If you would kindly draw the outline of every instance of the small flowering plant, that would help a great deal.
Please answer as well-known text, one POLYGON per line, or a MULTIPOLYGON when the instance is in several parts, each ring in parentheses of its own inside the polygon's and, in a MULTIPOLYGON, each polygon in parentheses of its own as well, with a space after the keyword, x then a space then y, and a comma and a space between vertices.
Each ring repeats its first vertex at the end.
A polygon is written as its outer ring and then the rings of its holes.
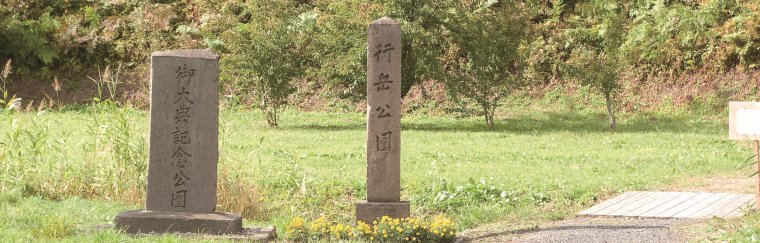
POLYGON ((299 217, 297 217, 292 219, 290 223, 286 225, 285 229, 287 234, 289 238, 300 239, 307 239, 309 236, 309 232, 307 228, 305 227, 303 218, 299 217))
POLYGON ((372 242, 453 242, 456 237, 456 226, 453 220, 442 216, 437 216, 429 221, 424 221, 418 218, 391 218, 385 216, 373 222, 371 225, 359 221, 355 226, 338 223, 330 223, 323 217, 316 219, 307 227, 303 219, 298 217, 293 219, 286 227, 285 235, 287 239, 294 241, 325 240, 362 240, 372 242))

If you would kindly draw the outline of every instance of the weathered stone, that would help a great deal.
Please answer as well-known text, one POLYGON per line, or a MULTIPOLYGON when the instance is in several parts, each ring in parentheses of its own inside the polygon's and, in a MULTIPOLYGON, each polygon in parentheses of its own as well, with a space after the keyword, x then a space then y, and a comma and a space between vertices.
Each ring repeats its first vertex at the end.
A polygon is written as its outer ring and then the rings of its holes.
POLYGON ((383 216, 386 216, 394 218, 406 218, 410 216, 410 205, 408 201, 402 201, 398 202, 393 202, 389 203, 379 202, 361 202, 356 205, 356 221, 364 222, 371 225, 374 221, 383 216))
POLYGON ((356 220, 371 223, 378 217, 387 216, 398 218, 408 217, 410 210, 409 203, 400 201, 400 161, 401 129, 400 125, 401 111, 401 44, 402 32, 399 24, 386 16, 371 23, 368 30, 367 97, 368 108, 367 115, 367 202, 363 202, 356 205, 356 220))
POLYGON ((210 234, 238 234, 243 230, 242 225, 242 218, 238 215, 228 214, 215 212, 211 213, 181 212, 157 211, 136 210, 134 211, 126 211, 117 215, 115 220, 116 228, 132 234, 143 233, 187 233, 210 234))
POLYGON ((180 50, 176 51, 155 52, 152 56, 151 86, 150 154, 147 187, 146 210, 155 211, 198 212, 214 212, 216 205, 217 169, 218 149, 218 56, 208 50, 180 50))
POLYGON ((396 202, 400 200, 400 151, 401 81, 401 29, 399 24, 386 16, 373 22, 369 26, 368 36, 367 95, 368 102, 367 133, 367 200, 371 202, 396 202))
POLYGON ((149 167, 148 172, 146 210, 121 212, 115 219, 116 227, 130 233, 160 233, 213 234, 237 234, 241 237, 248 237, 243 230, 241 216, 215 212, 216 208, 218 144, 218 56, 208 50, 179 50, 153 53, 151 75, 151 105, 149 167))

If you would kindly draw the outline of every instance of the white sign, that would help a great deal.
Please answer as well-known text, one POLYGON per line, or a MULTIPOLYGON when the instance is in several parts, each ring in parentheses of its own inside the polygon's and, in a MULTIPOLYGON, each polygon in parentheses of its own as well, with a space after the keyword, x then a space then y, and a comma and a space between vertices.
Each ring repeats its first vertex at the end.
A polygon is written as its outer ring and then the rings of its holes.
POLYGON ((760 140, 760 102, 730 102, 729 105, 730 110, 729 117, 729 138, 735 140, 760 140))
POLYGON ((738 109, 736 115, 736 131, 738 135, 760 135, 760 110, 748 109, 738 109))

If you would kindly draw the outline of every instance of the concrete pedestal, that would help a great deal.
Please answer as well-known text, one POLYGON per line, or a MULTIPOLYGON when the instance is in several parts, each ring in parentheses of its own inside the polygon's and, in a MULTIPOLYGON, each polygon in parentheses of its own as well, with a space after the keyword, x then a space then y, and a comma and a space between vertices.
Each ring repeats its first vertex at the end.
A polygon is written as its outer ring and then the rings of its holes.
POLYGON ((363 222, 371 225, 373 221, 377 220, 383 216, 386 216, 394 218, 406 218, 410 216, 410 205, 408 201, 390 202, 368 202, 364 201, 356 204, 356 222, 363 222))
POLYGON ((119 214, 115 217, 116 228, 132 234, 143 233, 185 233, 214 234, 218 235, 225 234, 240 234, 243 230, 241 216, 237 215, 214 212, 210 213, 173 212, 159 211, 133 210, 135 211, 126 211, 119 214))

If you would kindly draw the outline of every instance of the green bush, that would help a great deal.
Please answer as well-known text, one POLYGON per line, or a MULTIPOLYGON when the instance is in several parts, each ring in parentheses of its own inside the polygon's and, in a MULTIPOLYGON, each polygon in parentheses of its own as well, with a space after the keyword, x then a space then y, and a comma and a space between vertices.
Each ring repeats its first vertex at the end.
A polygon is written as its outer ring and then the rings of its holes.
POLYGON ((501 100, 524 84, 522 76, 522 61, 519 50, 525 32, 524 27, 524 18, 518 5, 505 4, 498 8, 493 5, 485 5, 463 6, 451 15, 446 25, 449 31, 448 43, 449 47, 443 57, 447 72, 446 81, 446 87, 450 97, 462 104, 473 103, 478 108, 473 112, 484 117, 488 127, 493 129, 495 110, 501 100), (479 31, 472 31, 473 28, 479 28, 479 31))
POLYGON ((0 4, 0 44, 0 56, 9 58, 14 60, 20 71, 28 73, 30 68, 44 68, 52 63, 59 55, 60 51, 55 44, 54 39, 54 35, 59 26, 59 22, 46 11, 35 16, 28 12, 18 9, 12 8, 15 6, 24 6, 30 3, 16 3, 20 5, 4 5, 0 4))
POLYGON ((224 32, 222 39, 226 44, 225 48, 229 49, 229 53, 224 54, 222 62, 223 77, 241 92, 251 94, 257 105, 265 115, 268 125, 275 127, 279 125, 278 111, 287 104, 288 96, 295 91, 292 81, 303 76, 305 68, 308 64, 305 53, 310 40, 309 36, 315 25, 315 18, 307 14, 293 16, 294 12, 288 10, 292 5, 278 1, 253 3, 245 7, 252 9, 251 21, 247 23, 240 23, 231 30, 224 32))
MULTIPOLYGON (((555 82, 569 82, 572 77, 562 72, 563 65, 573 58, 573 50, 585 49, 569 33, 581 27, 589 30, 589 39, 597 39, 614 29, 621 30, 617 51, 621 56, 619 73, 629 73, 640 81, 665 82, 681 74, 708 72, 714 75, 734 69, 756 71, 760 60, 760 6, 757 1, 717 0, 699 1, 676 0, 603 1, 595 0, 565 1, 471 1, 393 0, 369 3, 351 0, 332 1, 212 0, 170 0, 154 1, 132 0, 5 0, 0 9, 0 60, 14 59, 18 80, 26 80, 28 76, 47 82, 57 75, 72 91, 89 90, 93 84, 82 78, 95 73, 94 67, 123 65, 126 77, 139 80, 144 75, 151 51, 171 49, 212 48, 223 55, 223 70, 261 67, 259 71, 222 73, 223 91, 232 103, 249 104, 254 101, 257 107, 281 107, 297 87, 303 90, 319 89, 319 92, 297 92, 355 104, 366 98, 366 29, 368 22, 387 15, 400 23, 404 31, 402 61, 402 94, 424 81, 445 82, 457 107, 451 111, 485 116, 488 125, 500 97, 510 94, 507 84, 525 83, 540 87, 555 82), (290 78, 264 74, 269 63, 278 63, 278 72, 290 78), (262 53, 276 58, 267 62, 253 53, 262 53), (249 62, 233 68, 232 62, 249 62), (260 87, 282 86, 268 91, 260 87), (279 51, 270 46, 288 47, 279 51), (613 21, 619 28, 608 28, 613 21), (250 48, 261 44, 258 50, 250 48)), ((264 108, 272 123, 276 123, 276 109, 264 108)), ((129 89, 143 89, 144 85, 123 85, 129 89)))

